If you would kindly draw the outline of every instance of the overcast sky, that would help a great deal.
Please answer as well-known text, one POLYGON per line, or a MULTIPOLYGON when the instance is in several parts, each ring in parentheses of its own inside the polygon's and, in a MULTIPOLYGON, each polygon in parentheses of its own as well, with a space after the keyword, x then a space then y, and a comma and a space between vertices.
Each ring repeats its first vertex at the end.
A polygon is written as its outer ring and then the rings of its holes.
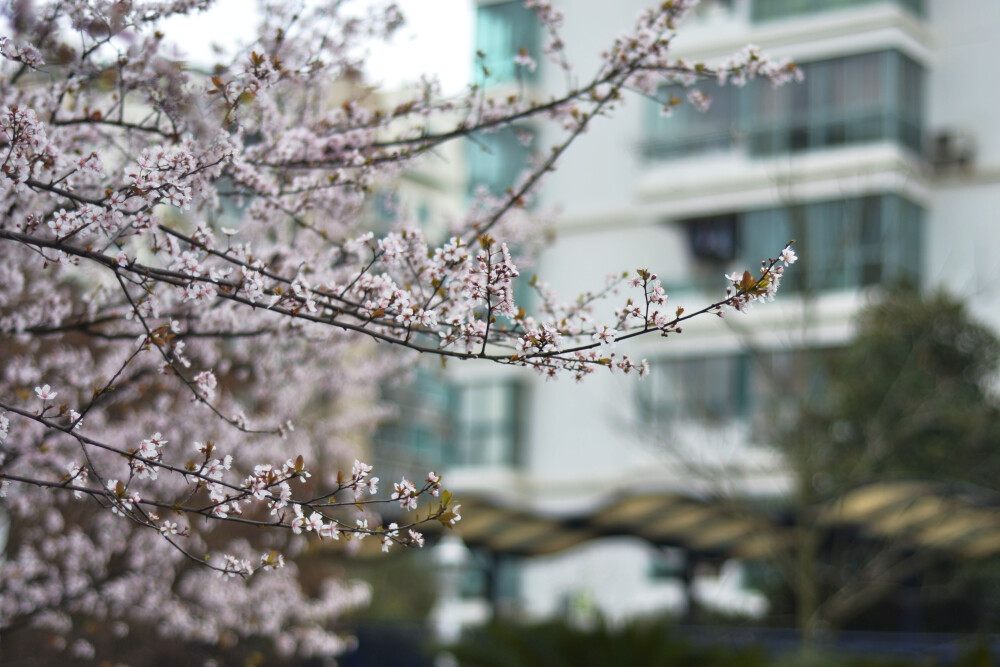
MULTIPOLYGON (((423 73, 437 73, 446 93, 460 92, 470 79, 473 56, 472 36, 474 16, 471 0, 396 0, 407 19, 407 23, 390 45, 374 45, 366 63, 371 82, 389 88, 397 87, 405 82, 418 80, 423 73)), ((207 63, 212 61, 211 43, 217 43, 230 49, 247 40, 245 36, 254 34, 257 16, 256 3, 249 0, 218 0, 213 9, 193 17, 177 17, 166 24, 165 34, 184 34, 182 50, 193 62, 207 63)), ((359 6, 370 4, 376 0, 358 0, 359 6)))

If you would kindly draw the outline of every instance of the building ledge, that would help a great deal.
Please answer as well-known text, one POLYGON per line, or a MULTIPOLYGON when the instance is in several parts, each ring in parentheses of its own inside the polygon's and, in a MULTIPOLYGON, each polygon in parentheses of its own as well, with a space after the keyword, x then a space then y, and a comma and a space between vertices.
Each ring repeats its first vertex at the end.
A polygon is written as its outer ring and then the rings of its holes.
POLYGON ((772 57, 788 57, 799 60, 812 60, 845 53, 845 47, 856 53, 895 46, 923 64, 931 59, 932 33, 921 20, 895 2, 888 2, 837 9, 764 22, 751 22, 748 18, 721 19, 717 22, 693 23, 682 31, 673 46, 676 54, 689 59, 709 60, 725 58, 741 49, 748 43, 759 45, 772 57))
POLYGON ((926 202, 929 196, 922 162, 908 150, 891 141, 817 150, 768 158, 751 158, 738 152, 654 165, 642 176, 636 185, 635 194, 655 220, 685 218, 716 213, 747 210, 806 200, 835 199, 885 192, 903 192, 918 203, 926 202))

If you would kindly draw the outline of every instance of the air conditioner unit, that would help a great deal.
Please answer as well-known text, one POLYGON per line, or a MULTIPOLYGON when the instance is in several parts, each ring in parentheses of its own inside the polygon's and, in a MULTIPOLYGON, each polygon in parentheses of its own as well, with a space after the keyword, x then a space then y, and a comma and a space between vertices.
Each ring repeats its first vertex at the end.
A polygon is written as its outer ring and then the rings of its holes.
POLYGON ((935 133, 932 138, 928 153, 928 157, 931 164, 936 170, 943 170, 951 168, 965 169, 971 166, 975 155, 973 139, 969 134, 953 129, 944 129, 935 133))

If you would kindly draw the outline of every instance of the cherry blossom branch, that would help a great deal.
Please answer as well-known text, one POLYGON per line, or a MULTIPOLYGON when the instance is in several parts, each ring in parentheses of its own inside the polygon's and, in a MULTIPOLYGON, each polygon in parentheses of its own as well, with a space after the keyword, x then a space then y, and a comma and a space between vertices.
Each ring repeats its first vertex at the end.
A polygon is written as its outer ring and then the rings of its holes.
MULTIPOLYGON (((358 23, 337 4, 269 3, 251 53, 237 55, 208 75, 180 64, 155 22, 162 16, 205 8, 211 0, 140 0, 113 4, 70 1, 11 5, 11 35, 0 37, 0 344, 0 377, 9 389, 0 400, 0 492, 16 526, 0 569, 0 615, 8 626, 47 608, 81 618, 95 615, 91 598, 74 599, 62 581, 91 581, 108 618, 142 622, 188 639, 205 626, 247 637, 246 616, 216 602, 234 594, 214 587, 215 575, 239 581, 254 570, 281 568, 283 550, 309 538, 379 539, 382 545, 422 545, 421 522, 456 523, 460 509, 431 472, 423 483, 402 479, 380 496, 370 466, 357 461, 349 474, 329 475, 333 461, 353 460, 353 434, 375 428, 388 412, 382 404, 343 409, 403 372, 414 354, 524 366, 548 376, 585 376, 602 368, 644 375, 648 367, 615 347, 639 336, 675 334, 691 318, 722 314, 771 297, 794 254, 789 247, 755 273, 727 276, 729 293, 691 312, 671 308, 655 274, 641 270, 563 303, 532 278, 541 303, 529 314, 512 297, 525 263, 513 247, 533 253, 542 240, 529 206, 539 185, 596 117, 608 117, 629 91, 651 98, 663 84, 688 87, 707 78, 738 85, 754 77, 777 83, 795 79, 795 70, 748 50, 713 68, 671 57, 668 48, 688 0, 657 4, 611 45, 580 85, 560 42, 560 15, 547 0, 528 1, 545 30, 545 56, 566 73, 566 88, 536 102, 524 77, 538 54, 516 54, 517 90, 507 98, 480 86, 444 100, 430 80, 391 108, 356 80, 358 42, 366 32, 391 33, 392 10, 358 23), (506 128, 546 124, 561 134, 504 193, 481 193, 442 238, 428 238, 406 212, 379 238, 367 231, 370 197, 449 144, 506 128), (96 591, 111 564, 121 563, 141 585, 96 591), (386 525, 369 512, 396 507, 417 518, 386 525), (257 529, 279 529, 263 555, 257 529), (248 428, 253 423, 284 425, 268 432, 248 428)), ((286 637, 329 636, 330 619, 341 607, 303 592, 288 569, 254 592, 256 603, 274 609, 286 637)), ((334 655, 335 650, 299 640, 299 657, 334 655)))

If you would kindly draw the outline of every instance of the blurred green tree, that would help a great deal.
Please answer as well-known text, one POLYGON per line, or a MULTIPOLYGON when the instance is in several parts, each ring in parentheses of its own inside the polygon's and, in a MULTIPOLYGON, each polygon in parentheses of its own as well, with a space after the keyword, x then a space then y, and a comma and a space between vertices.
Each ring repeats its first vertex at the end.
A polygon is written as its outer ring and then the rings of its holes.
POLYGON ((1000 431, 1000 411, 994 389, 1000 364, 1000 341, 991 329, 973 319, 964 303, 940 290, 925 296, 899 287, 864 309, 858 319, 857 335, 829 367, 829 411, 824 424, 839 464, 830 467, 828 472, 845 485, 864 478, 907 475, 927 476, 994 487, 1000 477, 1000 449, 996 445, 1000 431))
MULTIPOLYGON (((864 615, 906 583, 911 584, 931 568, 939 568, 944 557, 942 552, 916 551, 905 544, 863 540, 849 531, 836 531, 819 519, 822 508, 848 490, 866 482, 900 478, 922 478, 995 489, 1000 476, 1000 403, 994 389, 1000 365, 1000 340, 991 329, 975 320, 965 303, 941 290, 924 294, 903 286, 889 289, 859 312, 854 339, 841 348, 794 355, 794 373, 771 383, 774 392, 762 398, 766 438, 781 449, 795 483, 793 540, 789 552, 774 559, 783 571, 803 639, 810 641, 821 631, 880 620, 864 615)), ((982 577, 965 577, 961 566, 949 569, 950 579, 971 581, 982 577)))

